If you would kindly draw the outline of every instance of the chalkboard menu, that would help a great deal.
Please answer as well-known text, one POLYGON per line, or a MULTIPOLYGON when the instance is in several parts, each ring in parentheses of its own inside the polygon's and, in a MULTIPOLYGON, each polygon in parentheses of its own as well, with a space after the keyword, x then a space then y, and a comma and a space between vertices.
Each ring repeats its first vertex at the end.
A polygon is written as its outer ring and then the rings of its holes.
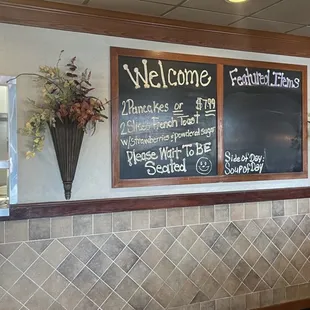
POLYGON ((276 69, 232 66, 224 66, 224 112, 223 116, 224 150, 224 171, 225 175, 299 172, 303 172, 302 151, 302 73, 300 72, 276 69))
POLYGON ((306 100, 306 68, 302 66, 240 61, 218 58, 115 48, 111 48, 112 114, 112 143, 113 187, 120 187, 249 180, 295 178, 307 177, 306 100))

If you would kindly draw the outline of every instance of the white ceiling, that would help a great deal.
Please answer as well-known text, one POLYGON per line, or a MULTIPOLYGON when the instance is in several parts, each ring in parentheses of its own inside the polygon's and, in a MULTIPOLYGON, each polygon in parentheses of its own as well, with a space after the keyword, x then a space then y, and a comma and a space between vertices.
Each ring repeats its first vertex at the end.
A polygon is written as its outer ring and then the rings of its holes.
POLYGON ((52 0, 52 1, 105 9, 123 12, 129 12, 146 15, 159 16, 166 18, 210 24, 269 31, 294 34, 305 36, 310 36, 310 0, 250 0, 246 3, 240 4, 231 4, 224 1, 226 0, 52 0))

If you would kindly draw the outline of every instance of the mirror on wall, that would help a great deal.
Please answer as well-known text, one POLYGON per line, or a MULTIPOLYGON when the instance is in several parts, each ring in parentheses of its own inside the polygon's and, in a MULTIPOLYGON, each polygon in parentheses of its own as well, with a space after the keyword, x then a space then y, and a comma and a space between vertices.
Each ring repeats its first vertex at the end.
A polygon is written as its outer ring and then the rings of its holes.
POLYGON ((8 171, 4 170, 6 169, 1 169, 0 172, 0 208, 7 208, 8 206, 9 201, 8 188, 8 171))
POLYGON ((8 160, 8 103, 7 96, 8 98, 7 91, 7 87, 3 86, 0 86, 0 160, 8 160))
POLYGON ((0 160, 2 163, 2 168, 0 171, 0 208, 7 207, 8 201, 8 165, 7 163, 9 155, 8 154, 8 87, 0 84, 0 160))
POLYGON ((5 82, 11 78, 7 76, 0 76, 0 216, 7 216, 9 205, 17 203, 17 130, 16 107, 16 86, 14 82, 8 84, 5 82))

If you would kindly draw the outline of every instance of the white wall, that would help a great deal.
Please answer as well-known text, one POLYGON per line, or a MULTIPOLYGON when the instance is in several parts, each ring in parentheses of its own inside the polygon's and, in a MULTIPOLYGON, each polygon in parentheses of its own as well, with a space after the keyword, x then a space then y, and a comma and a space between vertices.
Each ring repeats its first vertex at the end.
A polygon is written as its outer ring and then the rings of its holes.
MULTIPOLYGON (((225 50, 144 41, 52 30, 10 25, 0 24, 0 75, 15 75, 22 72, 36 72, 39 65, 53 65, 57 62, 59 51, 64 48, 64 59, 77 55, 80 66, 92 69, 93 86, 97 88, 95 94, 102 98, 109 98, 110 92, 110 69, 109 50, 110 46, 204 55, 212 56, 287 63, 294 64, 310 65, 310 59, 225 50)), ((72 199, 83 199, 170 194, 179 193, 229 191, 250 189, 306 186, 310 185, 310 180, 269 181, 234 183, 223 183, 174 186, 116 189, 111 189, 111 125, 110 120, 99 126, 95 135, 91 137, 85 137, 74 184, 72 199)), ((34 159, 26 160, 23 156, 25 149, 25 137, 19 136, 19 202, 31 202, 64 200, 62 185, 54 152, 49 135, 47 138, 46 146, 43 152, 34 159)), ((23 126, 25 118, 25 101, 27 97, 35 98, 36 92, 31 79, 23 78, 18 80, 17 89, 19 127, 23 126)))
POLYGON ((8 107, 7 98, 8 96, 7 91, 7 87, 5 86, 0 85, 0 113, 7 113, 8 111, 8 107))

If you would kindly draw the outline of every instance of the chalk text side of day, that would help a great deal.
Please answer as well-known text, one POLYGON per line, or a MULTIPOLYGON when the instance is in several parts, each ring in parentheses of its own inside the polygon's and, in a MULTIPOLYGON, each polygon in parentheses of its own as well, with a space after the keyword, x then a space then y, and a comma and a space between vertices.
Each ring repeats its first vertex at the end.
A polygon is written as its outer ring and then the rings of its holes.
POLYGON ((240 155, 233 153, 229 151, 225 151, 225 158, 224 171, 225 175, 244 174, 250 174, 254 173, 261 174, 263 169, 265 160, 264 156, 256 154, 252 152, 245 152, 244 154, 240 155))

